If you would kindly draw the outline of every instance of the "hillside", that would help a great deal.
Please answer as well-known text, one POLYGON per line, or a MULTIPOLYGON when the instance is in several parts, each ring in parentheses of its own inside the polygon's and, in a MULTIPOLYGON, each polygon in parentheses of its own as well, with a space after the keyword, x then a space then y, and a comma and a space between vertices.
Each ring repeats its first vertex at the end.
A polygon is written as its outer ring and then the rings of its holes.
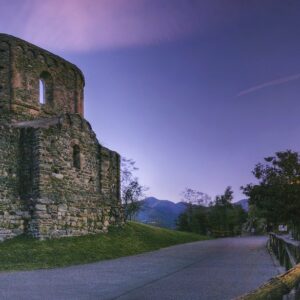
POLYGON ((143 200, 141 208, 137 215, 135 216, 135 220, 143 223, 166 228, 175 229, 176 227, 176 221, 179 215, 186 210, 186 204, 182 202, 177 203, 167 200, 160 200, 153 197, 148 197, 143 200))
MULTIPOLYGON (((148 197, 141 201, 141 208, 137 215, 134 218, 135 221, 150 225, 172 229, 176 229, 176 221, 179 215, 185 211, 187 206, 184 202, 175 203, 171 201, 167 200, 160 200, 154 197, 148 197)), ((232 204, 234 205, 241 205, 243 209, 244 209, 247 213, 249 209, 248 204, 248 199, 243 199, 232 204)))
POLYGON ((243 199, 238 201, 232 204, 236 205, 240 205, 247 213, 249 210, 249 206, 248 199, 243 199))
POLYGON ((78 264, 89 263, 107 259, 111 259, 150 251, 173 245, 207 239, 206 237, 195 234, 180 232, 154 227, 133 222, 129 222, 122 228, 111 228, 108 234, 101 234, 76 237, 68 237, 57 239, 41 241, 28 237, 22 236, 9 240, 0 243, 0 271, 37 269, 59 267, 78 264))

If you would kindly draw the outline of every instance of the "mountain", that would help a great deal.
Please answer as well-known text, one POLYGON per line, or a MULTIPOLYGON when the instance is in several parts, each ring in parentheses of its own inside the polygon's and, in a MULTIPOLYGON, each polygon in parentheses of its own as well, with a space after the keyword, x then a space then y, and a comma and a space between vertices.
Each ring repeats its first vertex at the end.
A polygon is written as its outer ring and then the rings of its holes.
MULTIPOLYGON (((177 203, 167 200, 160 200, 154 197, 148 197, 141 201, 141 208, 137 214, 134 218, 134 220, 143 223, 171 229, 176 229, 176 221, 179 215, 185 211, 187 207, 185 203, 181 202, 177 203)), ((249 211, 248 204, 248 199, 243 199, 239 201, 232 204, 237 205, 241 205, 243 209, 247 212, 249 211)))
POLYGON ((249 206, 248 199, 243 199, 238 201, 232 204, 237 205, 241 205, 243 209, 247 212, 249 211, 249 206))
POLYGON ((176 229, 176 221, 179 215, 186 210, 186 204, 182 202, 177 203, 167 200, 160 200, 153 197, 148 197, 141 201, 142 205, 140 210, 134 219, 139 222, 172 229, 176 229))

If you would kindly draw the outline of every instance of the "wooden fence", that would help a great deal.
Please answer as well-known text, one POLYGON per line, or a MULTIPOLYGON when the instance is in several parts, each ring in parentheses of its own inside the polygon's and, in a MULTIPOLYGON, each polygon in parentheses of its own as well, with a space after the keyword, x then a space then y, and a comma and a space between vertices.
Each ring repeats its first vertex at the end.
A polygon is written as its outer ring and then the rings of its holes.
POLYGON ((285 267, 288 271, 283 274, 273 278, 265 284, 256 290, 238 298, 235 300, 263 300, 267 299, 274 300, 300 300, 300 242, 291 240, 288 237, 277 235, 271 232, 268 244, 269 248, 277 258, 281 265, 285 267))
POLYGON ((270 234, 269 243, 269 247, 276 257, 280 263, 280 265, 284 267, 288 270, 290 269, 300 262, 300 243, 297 241, 292 240, 286 236, 282 236, 272 233, 270 234))

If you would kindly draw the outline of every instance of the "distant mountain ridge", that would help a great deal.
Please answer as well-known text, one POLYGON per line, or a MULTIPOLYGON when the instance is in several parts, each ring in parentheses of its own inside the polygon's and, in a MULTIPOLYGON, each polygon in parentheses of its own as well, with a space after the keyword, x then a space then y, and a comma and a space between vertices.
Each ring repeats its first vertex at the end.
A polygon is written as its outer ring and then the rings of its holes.
POLYGON ((238 201, 232 204, 236 205, 241 205, 241 206, 247 213, 249 210, 249 199, 243 199, 238 201))
POLYGON ((148 197, 141 201, 142 205, 140 210, 134 219, 140 222, 166 228, 175 229, 176 227, 176 221, 179 215, 186 210, 186 204, 182 202, 176 203, 169 200, 160 200, 154 197, 148 197))
MULTIPOLYGON (((154 197, 148 197, 141 201, 141 209, 133 219, 137 221, 143 223, 171 229, 176 229, 176 222, 180 214, 184 212, 187 207, 187 203, 181 202, 175 203, 169 200, 160 200, 154 197)), ((249 211, 248 199, 243 199, 232 204, 234 205, 241 205, 243 209, 247 212, 249 211)))

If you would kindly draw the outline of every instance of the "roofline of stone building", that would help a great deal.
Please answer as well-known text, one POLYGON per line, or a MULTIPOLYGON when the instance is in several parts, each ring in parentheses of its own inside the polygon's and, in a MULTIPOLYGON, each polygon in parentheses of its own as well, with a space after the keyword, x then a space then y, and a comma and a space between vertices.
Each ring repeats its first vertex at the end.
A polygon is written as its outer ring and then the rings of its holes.
POLYGON ((85 78, 83 73, 79 67, 63 58, 47 50, 37 46, 20 38, 16 37, 15 36, 3 33, 0 32, 0 41, 5 41, 14 40, 25 45, 29 45, 32 48, 34 48, 47 54, 54 58, 54 59, 62 62, 67 64, 78 72, 82 78, 83 85, 85 86, 85 78))

